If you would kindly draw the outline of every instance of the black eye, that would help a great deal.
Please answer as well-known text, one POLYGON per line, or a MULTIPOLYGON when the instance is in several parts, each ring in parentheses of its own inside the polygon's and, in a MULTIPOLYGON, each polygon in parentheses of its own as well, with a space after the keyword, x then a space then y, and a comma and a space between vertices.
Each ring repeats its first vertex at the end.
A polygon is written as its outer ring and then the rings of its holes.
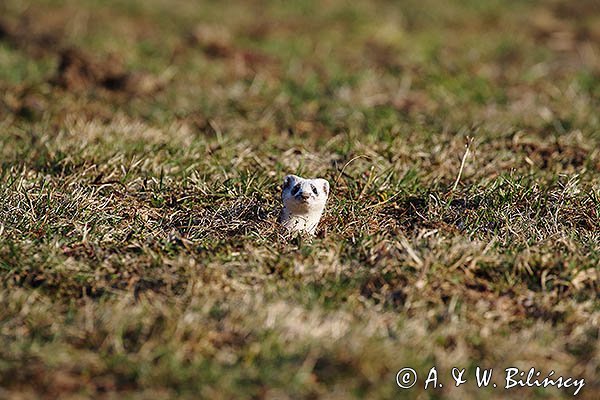
POLYGON ((316 195, 318 195, 318 192, 315 186, 313 185, 311 185, 313 193, 316 195))
POLYGON ((300 184, 297 184, 292 190, 292 194, 294 195, 298 192, 300 188, 300 184))

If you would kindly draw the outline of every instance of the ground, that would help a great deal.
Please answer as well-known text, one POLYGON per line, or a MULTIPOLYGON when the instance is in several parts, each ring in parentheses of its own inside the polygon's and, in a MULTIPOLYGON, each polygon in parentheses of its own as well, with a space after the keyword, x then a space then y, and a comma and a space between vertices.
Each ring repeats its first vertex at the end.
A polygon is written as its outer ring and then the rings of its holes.
POLYGON ((573 398, 574 389, 502 388, 504 368, 516 367, 586 380, 577 398, 594 399, 600 389, 600 7, 597 1, 327 1, 41 0, 3 0, 0 11, 0 398, 95 398, 304 398, 573 398), (328 178, 333 192, 316 238, 285 238, 275 223, 280 207, 280 184, 287 173, 328 178), (415 387, 403 391, 396 383, 396 373, 409 366, 420 375, 415 387), (478 388, 473 378, 477 367, 493 368, 496 387, 478 388), (425 377, 434 365, 443 387, 424 389, 425 377), (453 367, 464 368, 468 382, 456 388, 450 374, 453 367))

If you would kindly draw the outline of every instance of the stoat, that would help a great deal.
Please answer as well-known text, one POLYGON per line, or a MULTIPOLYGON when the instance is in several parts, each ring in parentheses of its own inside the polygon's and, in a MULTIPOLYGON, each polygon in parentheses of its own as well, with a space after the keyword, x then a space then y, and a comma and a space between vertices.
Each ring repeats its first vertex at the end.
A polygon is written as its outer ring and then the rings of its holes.
POLYGON ((328 198, 330 186, 327 180, 319 178, 315 179, 307 179, 294 175, 289 175, 284 178, 282 190, 282 197, 283 207, 278 221, 290 232, 305 232, 313 236, 323 213, 328 198))

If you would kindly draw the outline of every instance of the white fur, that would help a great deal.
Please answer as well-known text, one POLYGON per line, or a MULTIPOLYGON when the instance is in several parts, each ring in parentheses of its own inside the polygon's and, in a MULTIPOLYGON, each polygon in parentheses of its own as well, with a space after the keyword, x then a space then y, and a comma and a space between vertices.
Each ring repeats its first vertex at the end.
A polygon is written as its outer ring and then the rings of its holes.
POLYGON ((283 208, 280 216, 279 221, 289 232, 305 232, 313 236, 323 213, 329 194, 329 183, 324 179, 305 179, 295 175, 287 175, 284 180, 282 190, 282 196, 283 208))

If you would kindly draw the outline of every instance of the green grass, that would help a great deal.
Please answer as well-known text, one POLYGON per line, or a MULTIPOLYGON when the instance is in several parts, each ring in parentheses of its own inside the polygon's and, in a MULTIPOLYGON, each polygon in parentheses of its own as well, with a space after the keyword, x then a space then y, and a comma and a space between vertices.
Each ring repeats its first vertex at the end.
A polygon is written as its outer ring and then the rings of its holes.
POLYGON ((7 0, 0 7, 0 398, 571 398, 574 389, 501 389, 503 369, 513 366, 586 379, 578 398, 593 398, 600 388, 599 322, 600 225, 600 66, 598 56, 600 9, 594 1, 499 2, 375 1, 232 2, 47 0, 34 2, 7 0), (279 185, 287 173, 325 177, 333 189, 317 238, 286 238, 275 222, 280 208, 279 185), (417 369, 420 383, 409 391, 398 388, 394 376, 403 366, 417 369), (498 388, 479 389, 474 382, 475 367, 494 368, 498 388), (426 373, 436 365, 443 388, 423 390, 426 373), (452 367, 466 368, 469 381, 457 389, 450 380, 452 367), (454 187, 468 143, 470 149, 458 184, 454 187), (63 49, 75 49, 71 63, 63 49))

